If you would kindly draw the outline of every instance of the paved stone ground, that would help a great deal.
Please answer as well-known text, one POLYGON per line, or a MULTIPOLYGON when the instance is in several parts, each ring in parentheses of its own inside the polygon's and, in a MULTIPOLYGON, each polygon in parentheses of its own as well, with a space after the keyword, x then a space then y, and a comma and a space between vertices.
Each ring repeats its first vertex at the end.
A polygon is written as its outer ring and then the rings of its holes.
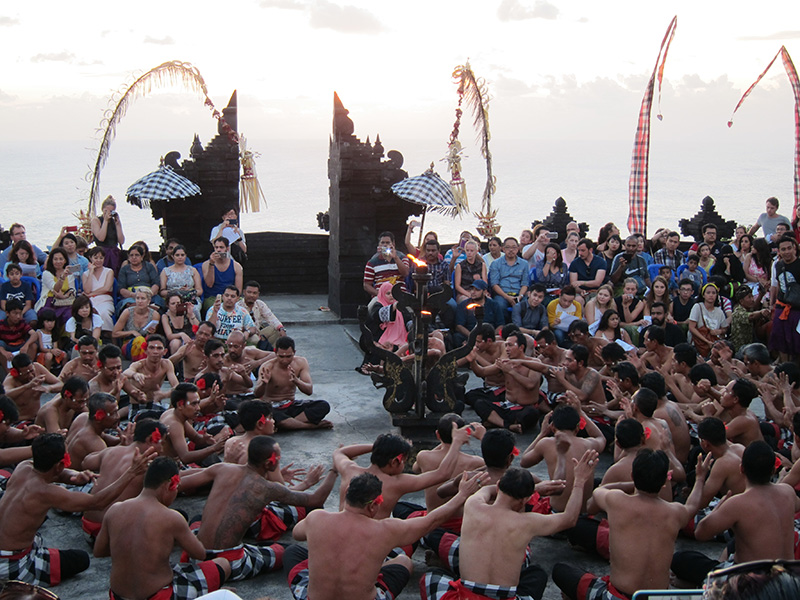
MULTIPOLYGON (((330 401, 332 408, 329 418, 335 423, 332 431, 297 432, 277 435, 282 447, 283 463, 293 462, 297 467, 329 463, 334 449, 340 444, 371 443, 377 435, 392 428, 390 417, 381 406, 382 391, 374 389, 369 379, 354 372, 354 367, 360 364, 362 354, 354 341, 359 336, 357 324, 340 321, 335 314, 318 310, 327 303, 327 296, 277 296, 264 298, 287 327, 288 333, 296 340, 298 353, 309 358, 314 385, 314 397, 330 401)), ((598 574, 607 574, 610 566, 602 560, 571 549, 565 540, 536 538, 532 546, 537 562, 549 572, 555 562, 567 562, 598 574)), ((89 570, 72 580, 54 588, 63 600, 81 599, 88 600, 107 598, 110 558, 93 559, 89 570)), ((88 549, 77 517, 65 517, 52 512, 43 529, 45 542, 54 547, 88 549)), ((277 600, 291 600, 289 589, 281 573, 262 575, 250 581, 237 582, 229 587, 246 600, 268 597, 277 600)), ((403 600, 420 599, 418 581, 425 570, 424 551, 419 549, 415 555, 415 571, 407 588, 398 598, 403 600)), ((203 498, 179 498, 173 506, 193 515, 202 512, 203 498)), ((701 544, 679 539, 678 548, 690 546, 705 551, 711 556, 716 556, 722 548, 722 544, 701 544)), ((551 580, 543 598, 553 600, 562 596, 551 580)), ((338 481, 326 505, 327 510, 337 510, 338 481)), ((534 432, 518 436, 518 447, 523 450, 535 436, 534 432)), ((548 477, 543 463, 532 469, 538 476, 548 477)), ((610 464, 610 457, 604 454, 598 474, 610 464)), ((464 417, 477 419, 476 415, 468 408, 464 417)), ((424 504, 423 494, 417 494, 416 501, 424 504)), ((468 448, 470 452, 478 453, 480 448, 468 448)), ((173 560, 177 560, 178 550, 173 553, 173 560)), ((369 464, 362 456, 358 462, 369 464)), ((288 534, 282 541, 291 542, 288 534)))

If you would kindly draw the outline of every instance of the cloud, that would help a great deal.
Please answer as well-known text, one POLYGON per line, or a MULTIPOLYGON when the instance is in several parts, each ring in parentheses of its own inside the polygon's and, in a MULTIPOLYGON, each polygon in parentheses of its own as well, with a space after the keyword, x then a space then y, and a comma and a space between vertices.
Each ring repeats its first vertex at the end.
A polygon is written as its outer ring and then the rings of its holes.
POLYGON ((325 0, 317 0, 309 7, 310 15, 309 23, 312 27, 320 29, 330 29, 344 33, 378 33, 386 29, 373 14, 365 9, 347 5, 341 6, 325 0))
POLYGON ((20 20, 15 18, 4 16, 0 16, 0 26, 14 26, 19 24, 20 20))
POLYGON ((175 43, 174 39, 170 36, 165 36, 162 38, 155 38, 151 36, 145 36, 144 43, 160 45, 174 45, 175 43))
POLYGON ((514 21, 532 19, 538 18, 543 19, 552 20, 556 19, 559 13, 559 9, 545 0, 535 0, 533 6, 523 0, 502 0, 497 12, 498 18, 502 21, 514 21))
POLYGON ((759 36, 744 36, 737 38, 742 41, 766 41, 775 40, 796 39, 800 38, 800 30, 795 30, 793 31, 781 31, 770 34, 761 35, 759 36))
POLYGON ((275 8, 291 10, 304 10, 307 8, 307 4, 293 0, 262 0, 259 5, 263 8, 275 8))
POLYGON ((65 62, 70 63, 74 61, 75 57, 73 53, 65 51, 57 53, 41 53, 36 55, 31 58, 31 62, 37 63, 48 62, 65 62))
POLYGON ((17 99, 17 96, 7 93, 2 90, 0 90, 0 103, 8 103, 13 101, 17 99))

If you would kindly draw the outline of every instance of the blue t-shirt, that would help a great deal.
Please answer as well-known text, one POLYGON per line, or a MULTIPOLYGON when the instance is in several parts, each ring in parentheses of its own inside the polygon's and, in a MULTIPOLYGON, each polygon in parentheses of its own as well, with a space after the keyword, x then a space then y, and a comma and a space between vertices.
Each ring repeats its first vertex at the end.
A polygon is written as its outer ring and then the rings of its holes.
POLYGON ((600 256, 595 254, 589 265, 587 266, 584 260, 579 257, 577 257, 570 263, 569 272, 578 274, 578 282, 593 281, 597 275, 599 270, 606 270, 607 266, 606 260, 600 256))
POLYGON ((22 280, 19 287, 13 287, 10 281, 7 281, 0 285, 0 300, 4 300, 7 302, 12 299, 16 299, 24 303, 29 300, 33 304, 35 300, 32 289, 29 283, 23 280, 22 280))

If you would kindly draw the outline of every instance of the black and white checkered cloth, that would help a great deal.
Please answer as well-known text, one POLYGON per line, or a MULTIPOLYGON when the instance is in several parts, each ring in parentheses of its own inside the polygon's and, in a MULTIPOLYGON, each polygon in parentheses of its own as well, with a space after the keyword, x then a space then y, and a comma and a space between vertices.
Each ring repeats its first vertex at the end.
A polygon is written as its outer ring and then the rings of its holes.
POLYGON ((446 182, 434 171, 429 170, 416 177, 409 178, 394 184, 391 189, 396 195, 405 200, 451 216, 457 212, 458 208, 450 185, 446 182))
POLYGON ((481 597, 494 600, 508 600, 512 599, 525 600, 534 600, 529 596, 518 596, 515 587, 505 587, 492 584, 484 584, 463 580, 458 581, 451 575, 440 569, 433 569, 426 572, 420 583, 420 589, 422 600, 454 600, 461 597, 457 588, 462 587, 468 591, 481 597))
POLYGON ((30 550, 26 552, 0 551, 0 580, 17 580, 36 585, 55 585, 60 583, 60 566, 58 550, 46 548, 39 533, 37 533, 30 550))
POLYGON ((162 166, 158 170, 147 175, 138 180, 127 189, 126 194, 129 202, 141 207, 143 203, 147 203, 154 200, 165 200, 190 197, 202 194, 200 187, 188 179, 174 172, 170 166, 162 166))
POLYGON ((258 546, 247 544, 241 544, 237 547, 225 550, 206 550, 206 558, 210 560, 219 557, 227 558, 230 562, 231 570, 229 581, 238 581, 253 577, 264 571, 273 571, 282 565, 283 546, 275 545, 280 553, 280 557, 275 548, 268 546, 258 546))

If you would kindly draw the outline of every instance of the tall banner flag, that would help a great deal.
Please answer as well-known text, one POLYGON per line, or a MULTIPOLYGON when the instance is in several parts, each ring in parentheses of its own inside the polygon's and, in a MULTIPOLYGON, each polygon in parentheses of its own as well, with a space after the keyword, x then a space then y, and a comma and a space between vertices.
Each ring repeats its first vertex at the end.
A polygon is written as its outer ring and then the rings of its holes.
POLYGON ((651 113, 655 84, 657 79, 659 94, 658 102, 659 108, 657 119, 662 120, 660 112, 661 90, 664 66, 669 48, 677 26, 677 15, 672 20, 666 32, 661 45, 653 72, 645 91, 640 110, 632 157, 631 171, 629 181, 629 215, 627 224, 630 234, 639 233, 646 235, 648 202, 648 181, 651 113))
POLYGON ((794 198, 793 219, 797 212, 800 201, 800 81, 796 69, 788 52, 783 45, 775 56, 756 80, 745 92, 739 101, 734 110, 728 123, 728 127, 733 126, 733 116, 751 92, 769 70, 777 58, 780 56, 792 87, 795 100, 795 145, 794 168, 794 198))

